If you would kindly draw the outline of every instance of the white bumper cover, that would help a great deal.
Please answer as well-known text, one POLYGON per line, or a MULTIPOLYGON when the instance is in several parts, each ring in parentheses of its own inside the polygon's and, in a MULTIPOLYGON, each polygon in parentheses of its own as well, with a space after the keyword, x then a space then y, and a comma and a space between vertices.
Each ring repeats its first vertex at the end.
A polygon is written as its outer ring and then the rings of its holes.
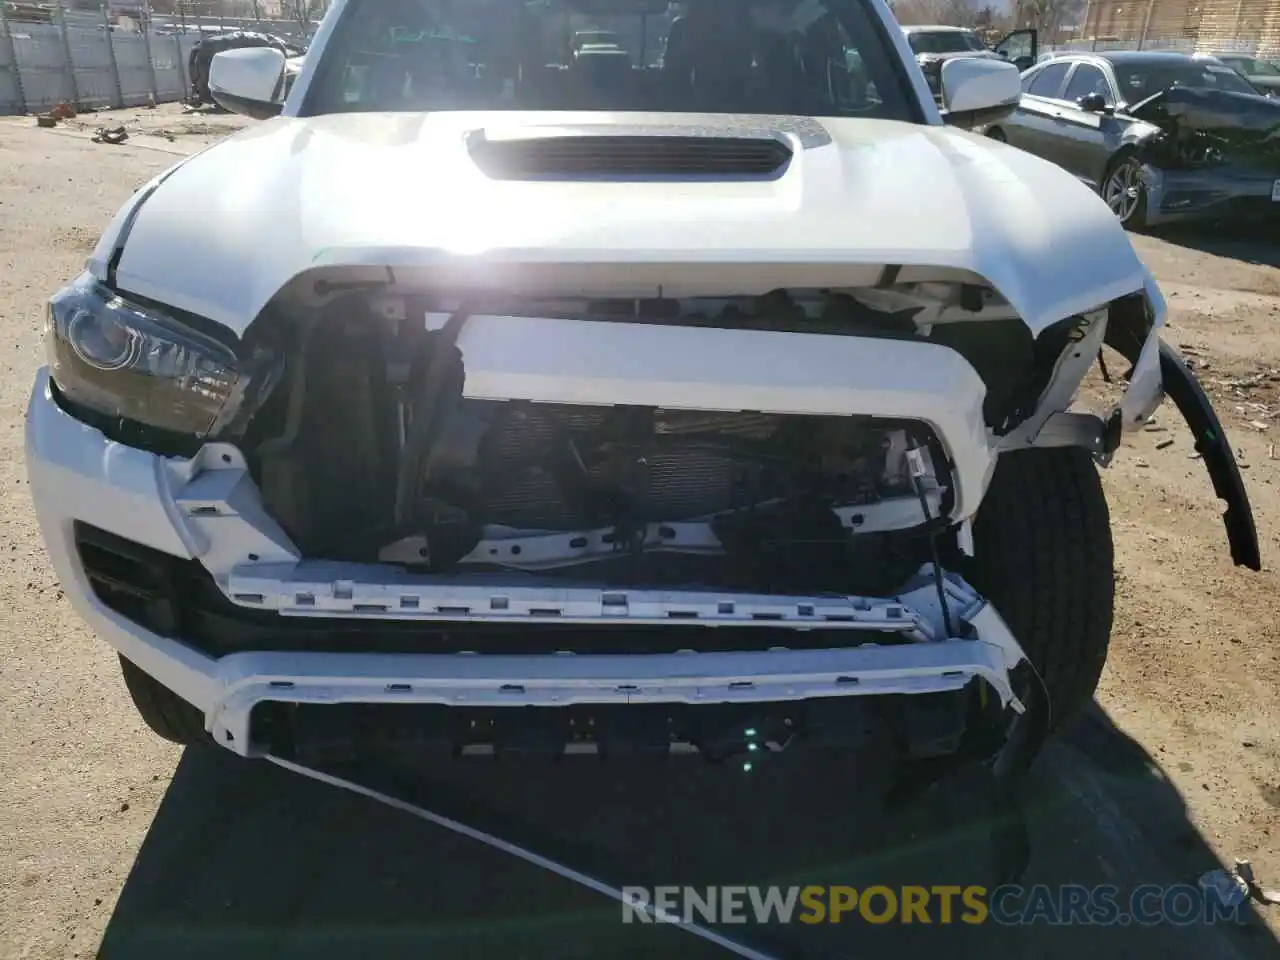
POLYGON ((37 515, 55 570, 77 611, 112 647, 206 714, 206 725, 220 744, 245 755, 255 752, 249 737, 249 712, 259 701, 429 703, 484 706, 654 702, 715 703, 955 690, 978 676, 988 681, 1006 705, 1021 711, 1007 673, 1025 657, 997 613, 957 577, 945 583, 953 623, 966 625, 966 640, 946 637, 933 582, 926 575, 896 598, 765 596, 638 590, 601 590, 412 576, 386 566, 305 562, 263 507, 236 448, 212 443, 191 460, 167 459, 114 442, 64 412, 52 398, 47 370, 41 369, 31 396, 26 429, 27 463, 37 515), (172 556, 201 561, 233 603, 282 615, 591 624, 697 623, 698 627, 751 626, 865 633, 869 642, 890 632, 909 642, 886 647, 853 639, 836 649, 618 655, 545 654, 520 655, 245 652, 214 659, 172 638, 153 633, 108 608, 96 596, 78 557, 73 532, 77 520, 172 556))

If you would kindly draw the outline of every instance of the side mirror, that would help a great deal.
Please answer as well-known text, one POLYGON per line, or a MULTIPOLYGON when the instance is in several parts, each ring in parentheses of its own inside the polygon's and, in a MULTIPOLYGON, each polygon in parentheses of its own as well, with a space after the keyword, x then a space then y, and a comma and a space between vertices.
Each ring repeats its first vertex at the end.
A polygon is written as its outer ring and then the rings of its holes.
POLYGON ((1078 107, 1084 111, 1094 113, 1101 113, 1105 111, 1107 107, 1104 97, 1100 94, 1095 92, 1084 95, 1077 100, 1078 107))
POLYGON ((1020 70, 1012 63, 1002 60, 979 58, 955 58, 942 63, 940 82, 941 102, 945 123, 968 129, 984 126, 1007 117, 1017 108, 1022 93, 1020 70))
POLYGON ((209 87, 213 100, 227 110, 257 119, 265 119, 278 115, 283 108, 286 59, 282 51, 269 47, 247 47, 216 53, 210 64, 209 87))

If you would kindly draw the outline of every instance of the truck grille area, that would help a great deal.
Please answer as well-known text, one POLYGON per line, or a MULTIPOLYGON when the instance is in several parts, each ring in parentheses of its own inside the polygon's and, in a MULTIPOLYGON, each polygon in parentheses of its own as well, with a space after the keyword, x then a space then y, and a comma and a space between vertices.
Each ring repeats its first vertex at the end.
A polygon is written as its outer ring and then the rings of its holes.
POLYGON ((899 634, 815 629, 801 631, 760 626, 711 628, 683 623, 660 627, 636 625, 606 626, 546 623, 450 623, 285 616, 241 607, 228 601, 198 561, 176 558, 80 522, 74 526, 78 555, 96 596, 105 606, 150 631, 175 639, 209 657, 256 651, 311 652, 544 654, 558 652, 635 654, 694 651, 762 650, 777 646, 792 649, 829 649, 875 640, 886 644, 905 642, 899 634))

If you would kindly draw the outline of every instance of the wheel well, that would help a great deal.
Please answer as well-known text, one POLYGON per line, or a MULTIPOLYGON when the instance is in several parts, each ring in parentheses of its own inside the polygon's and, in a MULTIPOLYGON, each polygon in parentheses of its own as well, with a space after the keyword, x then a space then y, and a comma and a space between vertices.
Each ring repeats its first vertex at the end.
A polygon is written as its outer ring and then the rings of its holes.
POLYGON ((1097 186, 1100 194, 1111 174, 1121 162, 1128 159, 1136 156, 1137 151, 1132 145, 1126 145, 1121 147, 1112 155, 1104 169, 1102 177, 1097 186))
POLYGON ((1007 143, 1007 138, 1003 130, 998 126, 993 126, 987 130, 985 135, 989 138, 1002 142, 1007 143))

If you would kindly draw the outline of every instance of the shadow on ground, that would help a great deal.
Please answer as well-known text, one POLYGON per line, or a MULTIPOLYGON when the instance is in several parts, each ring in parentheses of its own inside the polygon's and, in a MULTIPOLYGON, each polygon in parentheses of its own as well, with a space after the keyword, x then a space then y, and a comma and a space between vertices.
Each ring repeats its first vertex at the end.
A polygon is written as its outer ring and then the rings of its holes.
MULTIPOLYGON (((620 908, 596 894, 376 802, 310 781, 262 762, 245 762, 218 750, 186 752, 119 900, 100 949, 102 960, 205 958, 226 959, 425 958, 720 958, 732 955, 668 926, 622 925, 620 908)), ((470 807, 488 820, 521 817, 551 845, 578 845, 581 866, 620 884, 871 883, 991 883, 991 857, 981 810, 967 823, 945 827, 922 812, 889 814, 852 775, 797 753, 747 774, 703 765, 612 769, 590 762, 557 767, 459 763, 424 789, 449 813, 470 807)), ((1186 816, 1182 801, 1153 760, 1096 709, 1046 752, 1036 767, 1028 799, 1033 852, 1027 883, 1116 884, 1123 892, 1144 883, 1190 883, 1218 863, 1186 816)), ((1195 957, 1199 960, 1280 957, 1280 947, 1251 912, 1241 925, 1016 927, 870 925, 848 918, 838 926, 790 926, 771 933, 803 956, 1045 958, 1195 957)), ((749 928, 727 927, 725 933, 750 935, 749 928)))
POLYGON ((1170 243, 1212 255, 1234 259, 1257 266, 1280 267, 1280 216, 1255 223, 1200 223, 1165 227, 1151 230, 1151 234, 1170 243))

